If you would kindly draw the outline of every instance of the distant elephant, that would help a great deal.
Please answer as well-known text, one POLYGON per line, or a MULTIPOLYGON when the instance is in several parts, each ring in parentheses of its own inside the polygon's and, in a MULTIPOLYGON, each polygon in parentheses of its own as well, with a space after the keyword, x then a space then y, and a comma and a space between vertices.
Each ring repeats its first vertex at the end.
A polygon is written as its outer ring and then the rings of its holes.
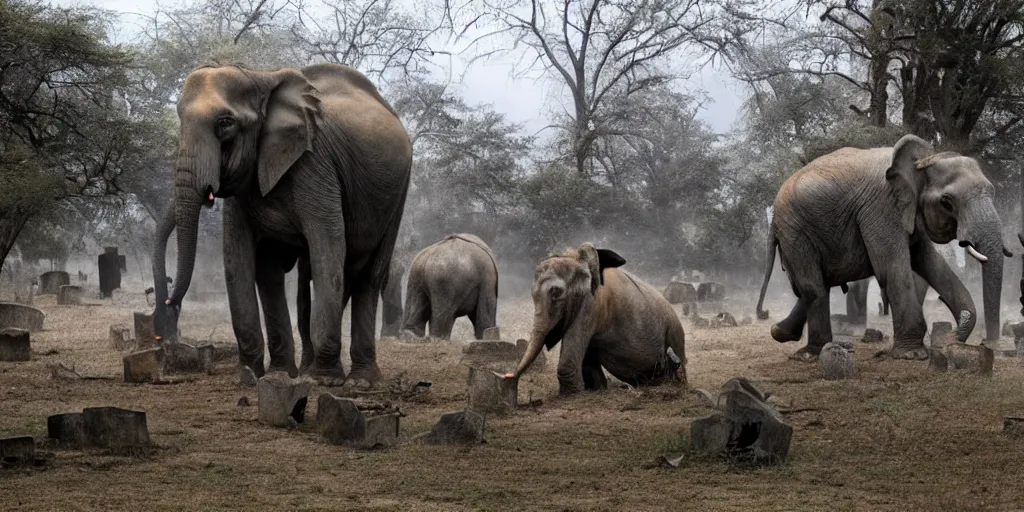
POLYGON ((272 72, 258 72, 234 66, 205 66, 187 75, 178 104, 181 132, 176 171, 175 222, 179 247, 176 286, 164 305, 178 307, 188 289, 194 268, 200 206, 224 197, 223 215, 225 275, 233 328, 240 347, 240 364, 250 367, 257 376, 264 375, 264 342, 259 316, 261 304, 268 332, 270 369, 295 372, 294 344, 284 290, 284 274, 301 256, 308 255, 309 274, 314 294, 310 322, 299 321, 300 329, 309 324, 314 358, 303 357, 303 370, 332 384, 345 380, 346 374, 341 365, 341 317, 350 297, 353 301, 350 383, 366 388, 382 377, 376 360, 374 326, 380 291, 386 279, 407 193, 412 162, 410 139, 397 115, 364 75, 346 65, 320 64, 298 69, 287 68, 272 72))
MULTIPOLYGON (((868 308, 867 301, 870 279, 864 279, 849 284, 846 294, 846 314, 843 319, 848 323, 854 325, 866 325, 868 308)), ((918 302, 922 305, 928 289, 928 284, 922 277, 915 273, 915 288, 918 298, 918 302)), ((880 290, 882 304, 881 317, 889 314, 889 302, 884 290, 880 290)))
POLYGON ((577 248, 549 257, 538 264, 532 288, 534 319, 530 341, 516 371, 507 377, 517 378, 525 372, 544 347, 549 350, 562 341, 557 371, 560 393, 564 395, 607 388, 606 370, 617 379, 634 386, 656 385, 668 382, 687 383, 684 329, 672 305, 653 287, 629 273, 616 268, 625 264, 625 260, 615 252, 585 243, 577 248), (679 362, 674 361, 668 352, 669 348, 679 362))
POLYGON ((466 315, 473 324, 476 339, 482 339, 484 330, 497 325, 498 269, 493 252, 478 236, 463 233, 450 235, 438 242, 421 250, 414 258, 410 267, 406 291, 406 307, 403 328, 422 338, 426 325, 429 321, 430 336, 443 339, 450 338, 455 319, 466 315))
POLYGON ((406 270, 405 265, 399 258, 393 258, 389 267, 389 275, 387 284, 382 291, 382 301, 383 309, 381 323, 381 337, 398 337, 403 319, 402 280, 406 270))
POLYGON ((772 337, 781 342, 800 340, 806 322, 809 330, 807 346, 799 350, 793 357, 812 360, 832 338, 829 314, 829 288, 874 276, 892 303, 895 342, 890 353, 894 358, 923 359, 929 357, 922 341, 927 329, 921 306, 922 292, 915 282, 915 273, 936 290, 959 323, 956 336, 963 342, 974 328, 977 314, 970 294, 933 245, 957 239, 984 267, 984 304, 988 340, 999 336, 999 306, 1004 255, 1013 256, 1002 243, 1000 219, 993 203, 994 190, 975 160, 952 152, 935 153, 931 145, 916 136, 906 135, 891 148, 858 149, 844 148, 818 158, 785 180, 776 198, 768 246, 768 262, 757 308, 759 316, 774 263, 776 245, 798 300, 788 317, 772 326, 772 337))

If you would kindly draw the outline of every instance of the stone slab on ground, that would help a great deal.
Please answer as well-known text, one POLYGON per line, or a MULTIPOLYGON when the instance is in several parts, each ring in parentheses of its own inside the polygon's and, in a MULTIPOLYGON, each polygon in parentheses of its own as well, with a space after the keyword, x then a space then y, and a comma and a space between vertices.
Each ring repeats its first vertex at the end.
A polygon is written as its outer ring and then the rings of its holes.
POLYGON ((0 461, 5 466, 13 466, 30 465, 34 463, 35 459, 35 445, 34 438, 30 436, 19 436, 0 439, 0 461))
POLYGON ((363 449, 392 446, 397 443, 399 431, 399 414, 395 412, 373 413, 361 410, 356 400, 334 396, 328 392, 318 396, 317 409, 317 427, 319 434, 333 444, 352 446, 363 449))
POLYGON ((1024 437, 1024 413, 1017 414, 1004 416, 1004 425, 1003 432, 1014 437, 1024 437))
POLYGON ((439 420, 422 439, 424 443, 447 445, 476 445, 484 442, 484 434, 486 422, 484 416, 472 411, 465 410, 443 414, 439 420))
POLYGON ((138 351, 130 353, 123 358, 123 372, 124 382, 131 383, 135 383, 156 382, 162 379, 164 367, 165 354, 162 348, 153 348, 151 349, 138 351))
POLYGON ((31 360, 31 351, 30 334, 27 330, 15 328, 4 328, 0 330, 0 361, 9 362, 22 362, 31 360))
POLYGON ((147 448, 151 446, 146 416, 145 412, 112 407, 94 407, 83 409, 83 427, 85 443, 88 447, 105 448, 116 454, 131 454, 137 450, 147 448))
POLYGON ((292 378, 285 372, 270 372, 257 380, 258 410, 258 420, 262 423, 277 427, 291 427, 305 422, 305 412, 309 393, 315 384, 313 380, 307 377, 292 378))
POLYGON ((81 301, 84 291, 82 287, 77 285, 63 285, 58 289, 57 296, 57 304, 69 306, 76 305, 81 305, 81 301))
POLYGON ((82 449, 85 445, 84 418, 82 413, 66 413, 48 416, 47 422, 48 438, 52 440, 58 447, 72 449, 82 449))
POLYGON ((944 347, 943 351, 948 362, 948 369, 951 371, 988 376, 992 375, 994 359, 994 351, 987 347, 982 345, 969 345, 962 343, 950 343, 944 347))

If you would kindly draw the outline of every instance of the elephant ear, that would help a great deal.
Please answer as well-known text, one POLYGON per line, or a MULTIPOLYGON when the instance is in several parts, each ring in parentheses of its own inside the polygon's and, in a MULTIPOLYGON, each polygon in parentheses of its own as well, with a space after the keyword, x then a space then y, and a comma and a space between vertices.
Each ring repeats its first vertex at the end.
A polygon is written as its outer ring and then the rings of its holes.
POLYGON ((935 151, 929 143, 914 135, 908 134, 903 137, 895 144, 891 163, 885 174, 891 196, 902 226, 907 233, 913 233, 915 227, 918 199, 918 173, 917 161, 930 155, 935 151))
POLYGON ((598 287, 603 285, 603 270, 606 268, 612 268, 619 267, 625 264, 626 260, 613 251, 606 249, 596 249, 591 243, 583 243, 579 249, 579 259, 588 265, 591 276, 591 292, 595 293, 598 287))
POLYGON ((320 100, 317 95, 317 91, 299 71, 292 69, 285 69, 270 73, 272 87, 265 101, 264 108, 264 121, 260 135, 257 170, 261 194, 265 196, 273 189, 288 169, 307 151, 311 151, 313 142, 317 135, 317 119, 319 115, 320 100))

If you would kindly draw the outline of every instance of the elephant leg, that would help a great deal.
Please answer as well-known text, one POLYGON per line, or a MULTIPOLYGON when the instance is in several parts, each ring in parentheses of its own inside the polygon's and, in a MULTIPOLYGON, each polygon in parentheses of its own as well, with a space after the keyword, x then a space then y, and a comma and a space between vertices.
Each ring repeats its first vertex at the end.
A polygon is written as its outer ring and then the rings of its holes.
POLYGON ((947 263, 930 242, 922 242, 911 252, 911 263, 914 270, 919 275, 915 283, 919 299, 919 304, 923 302, 922 288, 926 293, 929 285, 939 293, 940 299, 949 309, 952 314, 957 325, 957 340, 964 343, 975 326, 977 317, 975 304, 969 292, 947 263), (960 323, 962 312, 968 312, 966 322, 960 323))
POLYGON ((352 295, 351 326, 351 339, 350 354, 352 365, 346 385, 352 385, 358 388, 365 389, 370 387, 381 378, 381 372, 376 362, 375 331, 375 323, 380 290, 379 286, 372 283, 366 283, 356 289, 352 295))
POLYGON ((311 311, 311 336, 314 352, 314 360, 310 373, 314 376, 321 378, 326 385, 337 385, 344 381, 345 373, 340 360, 342 343, 341 336, 342 317, 345 304, 344 297, 346 283, 344 271, 345 251, 345 242, 343 234, 318 234, 308 238, 310 263, 314 296, 311 311))
POLYGON ((794 320, 799 320, 801 305, 806 307, 806 321, 808 330, 807 345, 796 352, 791 358, 798 360, 815 360, 824 345, 832 341, 829 288, 825 284, 817 253, 806 249, 810 244, 803 240, 798 240, 796 246, 800 247, 795 254, 786 254, 785 261, 790 262, 790 279, 795 292, 799 298, 798 303, 790 317, 797 316, 794 320))
POLYGON ((300 257, 298 261, 298 282, 296 302, 298 329, 301 342, 301 361, 300 368, 304 373, 312 367, 314 360, 314 350, 310 333, 311 311, 311 270, 308 257, 300 257))
POLYGON ((853 325, 866 325, 867 321, 867 300, 869 280, 861 280, 854 283, 850 288, 846 296, 847 310, 847 322, 853 325))
POLYGON ((869 234, 865 233, 865 239, 872 265, 876 272, 876 277, 881 287, 885 289, 891 302, 894 333, 894 343, 890 354, 893 358, 922 360, 928 358, 928 353, 924 346, 923 339, 927 329, 915 281, 915 273, 912 269, 910 249, 905 245, 893 246, 886 236, 873 245, 868 238, 869 234))
POLYGON ((448 311, 438 311, 438 308, 433 308, 429 324, 430 336, 436 338, 447 340, 451 339, 451 334, 454 324, 456 318, 454 314, 448 311))
POLYGON ((431 316, 431 304, 429 298, 423 289, 420 280, 416 279, 410 274, 409 281, 406 293, 406 304, 402 329, 411 331, 418 337, 422 337, 425 335, 426 325, 431 316))
POLYGON ((267 344, 270 357, 269 371, 287 371, 293 378, 298 376, 298 371, 295 365, 294 342, 285 291, 284 273, 275 260, 272 247, 262 248, 257 252, 256 271, 256 285, 263 310, 267 336, 267 344))
POLYGON ((259 308, 255 285, 256 263, 256 252, 254 238, 247 219, 234 198, 224 199, 223 218, 223 254, 228 301, 233 329, 239 348, 239 364, 249 367, 257 378, 264 375, 264 339, 259 316, 259 308))
POLYGON ((479 296, 475 310, 470 318, 473 322, 476 339, 481 340, 486 329, 497 326, 496 315, 497 317, 497 297, 493 296, 485 290, 481 290, 479 296))
POLYGON ((923 305, 926 299, 927 293, 930 286, 927 280, 915 271, 914 277, 915 283, 915 288, 918 304, 923 305))
POLYGON ((590 351, 584 356, 582 364, 582 376, 585 390, 606 390, 608 386, 607 378, 593 351, 590 351))
POLYGON ((807 320, 807 311, 809 304, 805 299, 800 297, 787 317, 772 326, 771 331, 771 335, 776 341, 780 342, 799 341, 802 337, 805 324, 807 320))

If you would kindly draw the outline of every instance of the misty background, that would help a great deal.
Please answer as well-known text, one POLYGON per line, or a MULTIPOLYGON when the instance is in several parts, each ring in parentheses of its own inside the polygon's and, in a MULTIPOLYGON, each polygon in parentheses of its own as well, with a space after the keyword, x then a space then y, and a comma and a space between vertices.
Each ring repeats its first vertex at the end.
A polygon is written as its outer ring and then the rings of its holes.
MULTIPOLYGON (((348 64, 368 75, 399 113, 414 143, 414 171, 396 255, 409 261, 417 251, 450 233, 471 232, 486 240, 500 259, 502 296, 528 294, 535 262, 552 252, 587 241, 623 254, 629 270, 660 286, 684 270, 697 270, 753 304, 763 275, 769 208, 782 181, 811 159, 838 148, 890 146, 907 132, 978 159, 996 188, 1006 245, 1019 254, 1024 123, 1024 0, 784 0, 578 0, 355 0, 339 4, 314 0, 60 1, 7 0, 0 9, 0 286, 21 291, 40 272, 56 268, 96 276, 96 258, 104 246, 118 246, 130 263, 122 288, 135 292, 153 284, 150 270, 155 221, 173 200, 172 163, 179 135, 174 103, 186 74, 211 59, 265 70, 327 61, 348 64)), ((224 294, 219 205, 202 213, 199 260, 187 301, 211 301, 224 294)), ((964 280, 980 307, 980 266, 952 244, 940 248, 964 280)), ((1021 265, 1014 258, 1005 271, 1003 308, 1015 317, 1021 265)), ((792 303, 786 276, 776 266, 771 295, 792 303)), ((175 261, 173 236, 167 261, 175 261)), ((870 309, 878 297, 873 282, 870 309)))

